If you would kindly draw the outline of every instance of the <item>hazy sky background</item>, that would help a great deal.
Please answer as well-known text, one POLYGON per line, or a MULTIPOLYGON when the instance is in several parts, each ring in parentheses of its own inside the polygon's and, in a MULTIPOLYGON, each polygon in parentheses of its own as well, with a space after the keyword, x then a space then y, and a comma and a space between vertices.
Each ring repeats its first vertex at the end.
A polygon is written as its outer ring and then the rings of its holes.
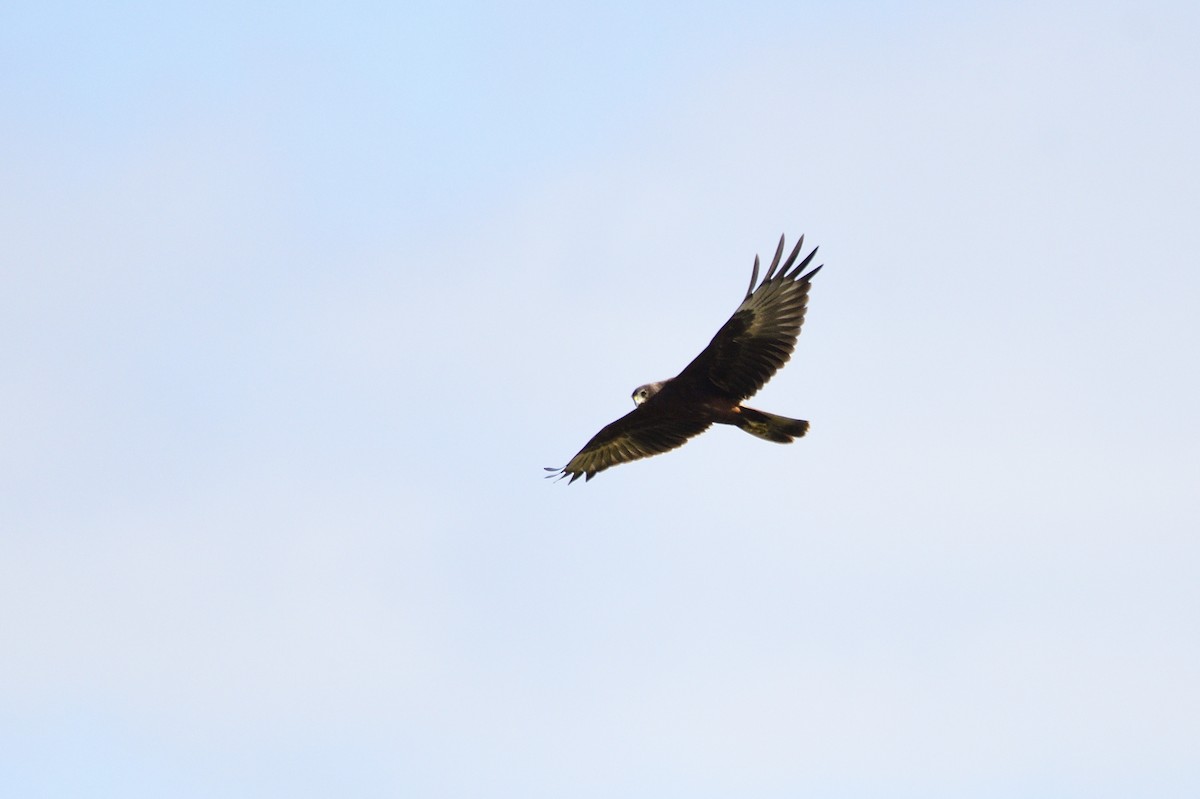
POLYGON ((695 4, 7 3, 0 13, 0 782, 13 797, 1013 797, 1200 796, 1200 264, 1200 12, 1195 2, 695 4), (755 252, 769 256, 781 232, 821 245, 822 262, 797 354, 753 404, 812 421, 810 436, 786 448, 719 427, 677 451, 569 486, 540 479, 631 405, 635 385, 673 375, 701 349, 742 298, 755 252))

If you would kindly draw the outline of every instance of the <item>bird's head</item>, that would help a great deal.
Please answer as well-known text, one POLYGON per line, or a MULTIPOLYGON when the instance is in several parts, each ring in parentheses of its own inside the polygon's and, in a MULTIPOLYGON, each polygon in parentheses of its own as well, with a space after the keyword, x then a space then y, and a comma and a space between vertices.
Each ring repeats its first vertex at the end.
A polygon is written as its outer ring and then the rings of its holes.
POLYGON ((635 405, 639 406, 659 392, 664 384, 664 382, 655 382, 640 386, 631 394, 635 405))

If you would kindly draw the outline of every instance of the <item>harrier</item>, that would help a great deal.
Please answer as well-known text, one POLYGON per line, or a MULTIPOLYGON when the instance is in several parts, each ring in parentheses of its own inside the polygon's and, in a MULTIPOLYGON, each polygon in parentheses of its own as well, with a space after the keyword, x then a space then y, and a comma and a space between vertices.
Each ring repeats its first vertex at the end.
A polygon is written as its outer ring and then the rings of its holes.
POLYGON ((733 425, 761 439, 786 444, 805 434, 810 423, 760 411, 741 404, 752 396, 790 359, 804 319, 810 284, 822 265, 804 273, 816 254, 816 248, 796 264, 804 240, 802 236, 780 268, 785 240, 781 237, 773 261, 762 282, 758 284, 759 260, 756 255, 750 285, 743 301, 702 352, 673 379, 642 385, 633 392, 634 410, 600 430, 564 468, 547 468, 552 477, 570 476, 570 483, 584 475, 586 481, 609 467, 663 453, 681 446, 716 423, 733 425))

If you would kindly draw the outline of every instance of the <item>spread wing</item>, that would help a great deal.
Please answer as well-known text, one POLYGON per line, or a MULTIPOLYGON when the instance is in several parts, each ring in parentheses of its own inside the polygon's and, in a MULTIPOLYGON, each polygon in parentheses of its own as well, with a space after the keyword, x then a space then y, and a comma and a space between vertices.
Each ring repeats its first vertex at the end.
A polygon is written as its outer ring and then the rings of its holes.
POLYGON ((790 359, 804 319, 811 278, 820 270, 821 265, 804 274, 816 253, 816 247, 802 261, 795 263, 805 240, 801 237, 781 268, 780 262, 785 240, 781 237, 774 259, 762 282, 756 287, 760 262, 756 255, 749 289, 744 300, 703 351, 681 372, 676 381, 694 384, 707 380, 723 391, 742 399, 751 397, 790 359))
POLYGON ((657 395, 629 413, 601 429, 563 469, 546 468, 550 477, 570 475, 570 483, 584 475, 586 482, 599 472, 613 466, 666 452, 681 446, 689 439, 703 432, 712 424, 711 420, 674 417, 665 403, 659 402, 657 395))

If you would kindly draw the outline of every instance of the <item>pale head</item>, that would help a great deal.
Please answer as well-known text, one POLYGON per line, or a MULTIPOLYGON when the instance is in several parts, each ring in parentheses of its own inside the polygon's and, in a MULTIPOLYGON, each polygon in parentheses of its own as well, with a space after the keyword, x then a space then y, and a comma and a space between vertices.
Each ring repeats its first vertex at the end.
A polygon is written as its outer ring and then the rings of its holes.
POLYGON ((665 381, 646 384, 638 387, 632 394, 632 398, 635 404, 639 406, 659 392, 665 381))

